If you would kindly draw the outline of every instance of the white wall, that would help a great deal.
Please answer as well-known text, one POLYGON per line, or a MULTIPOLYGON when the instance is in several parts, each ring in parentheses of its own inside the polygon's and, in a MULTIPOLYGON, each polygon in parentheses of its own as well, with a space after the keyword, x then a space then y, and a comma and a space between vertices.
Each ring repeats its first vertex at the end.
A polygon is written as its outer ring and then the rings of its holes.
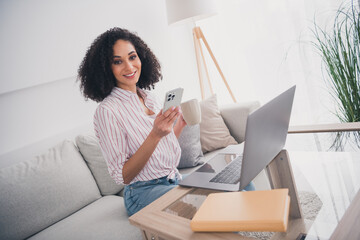
MULTIPOLYGON (((201 27, 238 101, 258 100, 263 104, 282 91, 291 86, 296 84, 297 86, 291 120, 291 124, 295 125, 315 123, 334 122, 340 121, 330 112, 334 110, 334 103, 330 97, 324 81, 325 71, 321 66, 321 59, 311 43, 315 39, 310 30, 314 28, 314 19, 320 27, 331 27, 335 12, 344 0, 308 0, 300 1, 278 0, 259 0, 255 1, 237 0, 228 0, 226 1, 218 1, 219 14, 198 23, 201 27)), ((231 98, 214 67, 210 69, 213 86, 219 94, 219 103, 231 102, 231 98)))
POLYGON ((158 50, 166 38, 162 37, 167 30, 163 0, 148 1, 140 0, 108 0, 104 1, 96 0, 82 0, 78 1, 64 0, 31 0, 27 1, 15 0, 13 1, 0 1, 0 53, 0 66, 2 66, 0 74, 0 94, 6 92, 44 83, 68 78, 76 75, 77 67, 87 48, 96 36, 108 29, 115 26, 123 27, 137 32, 158 50))
MULTIPOLYGON (((92 101, 85 102, 75 81, 78 67, 87 49, 96 36, 114 26, 123 27, 136 32, 148 43, 161 62, 164 77, 163 81, 157 84, 155 91, 160 98, 167 90, 178 87, 185 88, 183 101, 193 98, 201 99, 191 31, 192 24, 167 26, 164 0, 36 0, 0 1, 0 156, 13 150, 81 126, 91 126, 93 113, 97 105, 92 101)), ((323 95, 325 91, 320 83, 322 77, 318 58, 314 58, 314 52, 306 52, 300 43, 300 37, 305 30, 316 12, 324 15, 337 7, 340 0, 308 0, 304 1, 268 0, 251 1, 239 0, 218 0, 217 4, 219 8, 219 15, 198 22, 202 29, 238 101, 259 100, 264 103, 289 86, 297 84, 298 88, 292 115, 292 122, 298 124, 313 122, 334 121, 326 106, 331 105, 323 95)), ((214 67, 208 62, 209 68, 220 104, 232 102, 214 67)))
POLYGON ((79 0, 75 1, 67 0, 55 1, 35 0, 25 1, 15 0, 13 1, 0 1, 0 110, 0 155, 21 147, 82 126, 91 126, 96 103, 91 101, 86 102, 80 93, 76 77, 78 67, 87 49, 96 36, 110 28, 116 26, 123 27, 138 33, 153 50, 162 64, 164 78, 162 82, 157 85, 156 92, 161 96, 167 90, 181 86, 186 89, 184 99, 192 97, 199 93, 198 86, 194 87, 191 81, 195 80, 197 75, 191 35, 187 25, 172 28, 167 25, 165 9, 165 4, 163 0, 108 0, 104 1, 96 0, 79 0))

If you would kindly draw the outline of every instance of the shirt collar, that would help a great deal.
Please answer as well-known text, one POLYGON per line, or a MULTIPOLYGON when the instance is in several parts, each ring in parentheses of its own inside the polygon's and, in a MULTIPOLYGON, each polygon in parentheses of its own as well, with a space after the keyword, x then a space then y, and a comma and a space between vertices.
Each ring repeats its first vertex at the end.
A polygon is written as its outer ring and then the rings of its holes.
MULTIPOLYGON (((131 97, 136 96, 137 94, 131 91, 122 89, 123 88, 115 87, 114 87, 111 92, 111 96, 112 95, 122 100, 129 101, 131 97)), ((144 102, 147 97, 147 92, 137 87, 137 90, 143 98, 144 100, 144 102)))

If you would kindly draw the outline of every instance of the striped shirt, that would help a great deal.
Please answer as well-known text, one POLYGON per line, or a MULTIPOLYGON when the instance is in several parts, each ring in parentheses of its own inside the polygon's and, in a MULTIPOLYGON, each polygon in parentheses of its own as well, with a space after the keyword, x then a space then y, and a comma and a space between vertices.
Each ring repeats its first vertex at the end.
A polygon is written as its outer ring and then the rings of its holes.
MULTIPOLYGON (((99 105, 96 110, 94 117, 94 125, 95 133, 99 141, 100 147, 107 164, 110 175, 117 184, 124 184, 122 170, 127 160, 140 148, 152 129, 155 118, 161 109, 161 105, 154 95, 147 91, 138 88, 138 90, 144 100, 146 106, 156 114, 150 116, 145 113, 143 106, 137 94, 120 88, 114 87, 112 91, 99 105)), ((167 176, 172 179, 176 178, 181 180, 181 176, 177 170, 177 166, 180 160, 181 150, 173 129, 169 134, 163 137, 158 144, 156 148, 144 167, 139 173, 129 184, 139 181, 147 181, 167 176)))

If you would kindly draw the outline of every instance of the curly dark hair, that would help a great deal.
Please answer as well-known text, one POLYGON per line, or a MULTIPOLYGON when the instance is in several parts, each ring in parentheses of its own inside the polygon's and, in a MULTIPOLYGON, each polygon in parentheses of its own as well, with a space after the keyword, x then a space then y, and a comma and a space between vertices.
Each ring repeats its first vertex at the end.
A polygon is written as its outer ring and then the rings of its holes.
POLYGON ((80 89, 86 99, 91 99, 97 102, 101 101, 109 95, 112 90, 116 85, 116 79, 111 69, 111 65, 113 60, 113 47, 116 41, 120 39, 131 42, 135 49, 141 61, 142 66, 141 73, 137 86, 142 89, 154 89, 154 84, 162 79, 161 68, 159 61, 147 45, 137 34, 121 28, 115 27, 105 32, 96 38, 87 51, 85 56, 78 70, 78 79, 80 82, 80 89))

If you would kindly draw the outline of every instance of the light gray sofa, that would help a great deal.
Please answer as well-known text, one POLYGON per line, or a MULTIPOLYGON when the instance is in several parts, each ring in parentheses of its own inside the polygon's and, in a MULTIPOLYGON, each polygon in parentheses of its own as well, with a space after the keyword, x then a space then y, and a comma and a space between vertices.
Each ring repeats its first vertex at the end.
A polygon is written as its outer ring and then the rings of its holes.
MULTIPOLYGON (((141 231, 129 224, 121 192, 122 186, 116 185, 112 182, 108 182, 109 178, 103 180, 104 173, 103 169, 99 172, 102 156, 96 155, 94 151, 81 144, 83 137, 79 136, 70 140, 64 140, 50 148, 42 149, 41 144, 36 144, 18 150, 0 157, 0 240, 21 239, 103 239, 142 239, 141 231), (92 162, 87 157, 96 159, 92 162)), ((240 143, 244 139, 246 116, 260 105, 256 102, 234 104, 221 108, 221 115, 232 136, 240 143)), ((205 162, 221 149, 204 154, 205 162)), ((183 173, 189 173, 197 168, 193 167, 179 170, 183 173)), ((44 141, 48 144, 52 141, 44 141)))

